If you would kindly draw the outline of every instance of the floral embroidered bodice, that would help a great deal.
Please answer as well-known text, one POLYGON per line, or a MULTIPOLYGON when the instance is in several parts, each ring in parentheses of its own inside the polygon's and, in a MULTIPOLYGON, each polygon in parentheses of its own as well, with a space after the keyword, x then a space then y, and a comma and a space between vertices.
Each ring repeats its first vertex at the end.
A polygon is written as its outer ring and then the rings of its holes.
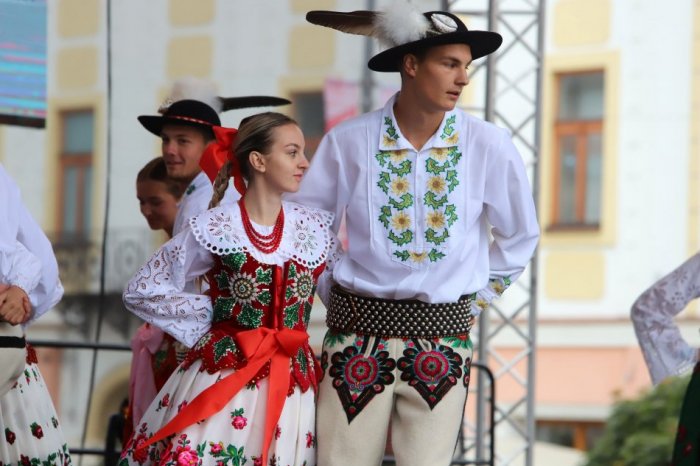
MULTIPOLYGON (((288 260, 282 265, 260 263, 248 254, 241 252, 215 257, 215 265, 207 274, 213 310, 211 330, 198 341, 193 350, 189 352, 185 362, 185 368, 194 361, 201 358, 205 369, 212 373, 225 368, 238 368, 245 364, 245 357, 237 347, 234 336, 237 332, 254 329, 264 326, 275 329, 286 328, 307 331, 317 280, 324 268, 325 263, 310 269, 294 260, 288 260)), ((313 350, 306 344, 292 360, 290 388, 298 384, 303 392, 315 384, 319 372, 313 350)), ((265 367, 255 379, 266 377, 269 368, 265 367)))
MULTIPOLYGON (((129 283, 124 294, 124 301, 129 310, 164 330, 193 349, 188 354, 184 367, 201 358, 203 369, 213 373, 224 368, 238 368, 245 364, 245 357, 236 345, 236 333, 261 327, 306 331, 317 281, 325 266, 327 257, 338 244, 328 230, 334 215, 318 209, 308 208, 289 202, 284 202, 285 218, 282 241, 279 248, 271 254, 264 254, 252 246, 244 230, 238 205, 228 205, 209 210, 190 220, 190 227, 164 245, 141 269, 129 283), (209 287, 207 294, 189 293, 184 284, 202 275, 206 277, 209 287)), ((316 383, 315 356, 306 344, 292 360, 290 371, 293 383, 305 390, 316 383)), ((259 373, 257 378, 265 377, 266 368, 259 373)))

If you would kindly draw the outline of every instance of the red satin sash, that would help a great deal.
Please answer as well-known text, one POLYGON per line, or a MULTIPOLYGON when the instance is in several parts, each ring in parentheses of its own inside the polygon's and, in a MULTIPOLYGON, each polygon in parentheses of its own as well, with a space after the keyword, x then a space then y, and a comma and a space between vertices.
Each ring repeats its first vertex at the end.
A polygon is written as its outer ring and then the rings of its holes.
POLYGON ((308 341, 308 335, 305 331, 293 330, 286 328, 279 330, 263 327, 241 332, 235 336, 238 345, 247 358, 247 364, 242 368, 222 379, 202 392, 185 407, 168 423, 138 448, 146 448, 150 445, 182 430, 199 421, 210 417, 223 409, 230 400, 255 377, 258 372, 266 363, 270 362, 270 369, 262 457, 262 464, 267 464, 268 452, 276 426, 284 406, 290 383, 289 371, 290 361, 308 341))

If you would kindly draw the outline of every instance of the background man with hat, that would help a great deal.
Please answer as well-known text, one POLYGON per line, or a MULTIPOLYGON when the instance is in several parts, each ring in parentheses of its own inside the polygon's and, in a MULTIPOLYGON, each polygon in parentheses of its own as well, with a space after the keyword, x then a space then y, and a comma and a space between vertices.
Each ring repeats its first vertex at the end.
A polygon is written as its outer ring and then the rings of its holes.
MULTIPOLYGON (((137 118, 145 129, 162 139, 161 151, 167 168, 168 176, 188 186, 180 202, 173 229, 173 236, 177 235, 186 225, 189 219, 207 210, 213 194, 212 181, 218 171, 218 166, 211 167, 211 173, 202 170, 201 161, 205 148, 215 137, 212 127, 221 125, 219 112, 252 107, 285 105, 291 103, 287 100, 278 97, 258 96, 232 97, 218 97, 211 82, 189 77, 176 82, 170 95, 159 109, 160 115, 142 115, 137 118)), ((223 203, 237 201, 238 194, 237 190, 227 190, 223 203)))
POLYGON ((500 35, 485 31, 469 31, 459 18, 447 12, 418 13, 408 2, 397 2, 392 9, 382 12, 359 11, 348 13, 314 11, 306 16, 310 22, 346 32, 374 36, 391 46, 368 61, 370 70, 401 73, 401 90, 381 109, 335 126, 323 139, 295 201, 336 213, 335 229, 345 213, 349 250, 330 261, 319 293, 328 307, 326 335, 322 360, 324 371, 317 412, 318 463, 324 466, 375 465, 381 461, 390 421, 392 446, 399 466, 450 465, 461 422, 468 387, 472 350, 469 334, 474 317, 519 276, 533 254, 539 234, 531 191, 520 156, 506 131, 455 108, 462 90, 469 82, 467 69, 472 61, 495 51, 503 41, 500 35))

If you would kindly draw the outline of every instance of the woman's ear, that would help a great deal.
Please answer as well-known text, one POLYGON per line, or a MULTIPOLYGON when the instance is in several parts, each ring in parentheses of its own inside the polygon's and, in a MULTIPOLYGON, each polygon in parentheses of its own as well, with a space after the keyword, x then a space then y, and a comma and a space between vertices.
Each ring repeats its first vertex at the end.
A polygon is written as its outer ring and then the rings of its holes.
POLYGON ((260 152, 256 151, 251 151, 249 155, 249 162, 252 169, 263 174, 266 170, 265 161, 263 156, 260 152))

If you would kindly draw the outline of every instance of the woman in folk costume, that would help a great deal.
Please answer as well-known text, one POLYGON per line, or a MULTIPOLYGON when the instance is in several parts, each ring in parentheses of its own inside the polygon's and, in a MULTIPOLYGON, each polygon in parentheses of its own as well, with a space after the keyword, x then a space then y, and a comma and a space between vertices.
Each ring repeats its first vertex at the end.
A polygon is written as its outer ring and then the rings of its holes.
POLYGON ((637 337, 654 384, 658 384, 668 377, 681 375, 693 371, 682 406, 671 465, 675 466, 700 464, 700 369, 698 348, 689 345, 682 336, 680 330, 673 319, 694 299, 700 297, 700 252, 642 293, 632 306, 631 315, 637 337))
MULTIPOLYGON (((146 322, 138 329, 131 342, 133 352, 129 388, 129 407, 125 424, 124 439, 128 439, 158 392, 184 357, 187 348, 177 342, 174 338, 157 327, 146 322)), ((139 172, 136 179, 136 191, 141 213, 152 230, 163 230, 171 239, 179 202, 185 190, 184 184, 168 177, 165 162, 161 156, 149 161, 139 172)))
MULTIPOLYGON (((4 436, 0 437, 0 463, 7 465, 67 465, 71 463, 65 440, 50 396, 37 364, 36 352, 26 344, 21 331, 18 338, 2 336, 0 343, 0 430, 4 436), (23 349, 24 365, 20 358, 19 371, 13 371, 18 366, 5 358, 13 358, 18 346, 23 349)), ((60 300, 63 294, 63 289, 58 276, 58 266, 49 241, 23 205, 18 187, 0 164, 0 272, 0 325, 5 336, 10 332, 9 325, 25 327, 45 313, 60 300)))
POLYGON ((311 465, 315 464, 314 398, 319 371, 306 331, 317 280, 324 268, 328 253, 336 244, 328 229, 334 217, 329 213, 282 200, 282 194, 296 191, 307 166, 302 132, 293 120, 278 113, 266 113, 243 119, 238 133, 232 129, 214 127, 218 139, 207 151, 228 153, 228 160, 217 175, 211 209, 190 220, 188 227, 161 248, 129 283, 123 297, 128 309, 193 348, 159 393, 124 450, 120 464, 144 464, 311 465), (228 184, 230 174, 243 198, 236 204, 216 207, 228 184), (207 294, 187 293, 184 284, 204 274, 210 287, 207 294))

